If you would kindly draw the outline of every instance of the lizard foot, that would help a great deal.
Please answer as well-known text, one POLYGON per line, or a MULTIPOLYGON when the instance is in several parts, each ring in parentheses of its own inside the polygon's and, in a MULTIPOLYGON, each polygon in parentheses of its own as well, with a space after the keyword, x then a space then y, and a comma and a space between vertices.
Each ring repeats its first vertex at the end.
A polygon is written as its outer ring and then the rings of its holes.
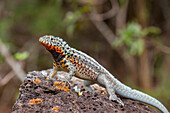
POLYGON ((92 92, 94 95, 94 90, 92 86, 84 86, 85 90, 88 91, 92 92))
POLYGON ((90 91, 91 92, 94 94, 94 90, 92 86, 91 85, 95 83, 92 81, 84 80, 84 87, 86 91, 90 91))
POLYGON ((65 84, 69 84, 67 85, 72 86, 70 82, 70 81, 72 77, 68 75, 64 78, 63 82, 64 80, 65 84))
POLYGON ((122 106, 124 106, 124 104, 121 99, 116 96, 117 95, 113 96, 113 95, 109 97, 109 100, 112 100, 117 102, 122 106))

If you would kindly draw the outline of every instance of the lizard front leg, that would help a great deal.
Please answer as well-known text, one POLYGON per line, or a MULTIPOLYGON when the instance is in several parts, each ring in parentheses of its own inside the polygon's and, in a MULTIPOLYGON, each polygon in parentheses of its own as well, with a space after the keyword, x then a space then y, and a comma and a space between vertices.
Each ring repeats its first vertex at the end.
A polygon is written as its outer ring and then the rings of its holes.
POLYGON ((53 78, 57 72, 58 68, 58 66, 56 62, 54 62, 53 65, 53 69, 51 73, 50 72, 50 77, 53 78))
POLYGON ((74 75, 75 75, 76 69, 72 63, 68 60, 65 58, 61 59, 63 60, 55 61, 53 64, 53 70, 50 75, 51 78, 53 78, 57 72, 58 68, 59 67, 63 68, 69 71, 69 73, 66 78, 67 81, 69 82, 74 75))
POLYGON ((69 73, 66 78, 67 81, 70 81, 73 76, 75 75, 76 69, 72 63, 68 60, 65 58, 63 58, 59 63, 60 67, 61 67, 69 71, 69 73))

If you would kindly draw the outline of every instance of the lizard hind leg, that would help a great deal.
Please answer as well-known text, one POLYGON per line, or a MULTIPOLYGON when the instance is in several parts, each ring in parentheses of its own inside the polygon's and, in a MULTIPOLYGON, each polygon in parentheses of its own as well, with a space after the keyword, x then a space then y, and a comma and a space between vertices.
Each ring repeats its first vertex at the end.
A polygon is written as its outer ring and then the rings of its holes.
POLYGON ((105 74, 100 74, 97 79, 97 82, 102 86, 106 88, 107 92, 109 95, 109 100, 112 100, 117 102, 121 105, 124 106, 124 104, 121 100, 121 99, 117 97, 115 93, 116 81, 115 82, 111 75, 105 74))
POLYGON ((109 95, 109 100, 112 100, 117 102, 121 105, 124 106, 124 104, 121 99, 116 96, 113 83, 111 83, 107 82, 106 87, 106 89, 109 95))
POLYGON ((84 80, 84 86, 86 91, 89 91, 93 93, 94 95, 94 90, 92 86, 91 85, 95 83, 93 82, 88 80, 84 80))

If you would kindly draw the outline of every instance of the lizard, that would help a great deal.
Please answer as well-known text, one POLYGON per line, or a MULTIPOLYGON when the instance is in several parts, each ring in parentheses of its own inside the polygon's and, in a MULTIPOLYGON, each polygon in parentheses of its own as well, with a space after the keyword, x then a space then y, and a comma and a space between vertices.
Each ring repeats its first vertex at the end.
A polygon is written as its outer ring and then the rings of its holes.
POLYGON ((86 90, 90 90, 94 92, 93 88, 90 86, 95 83, 96 83, 106 88, 107 93, 108 91, 109 96, 109 100, 112 100, 117 102, 123 106, 124 106, 124 104, 121 99, 116 96, 117 93, 121 96, 135 100, 137 100, 151 105, 157 108, 163 112, 164 113, 169 113, 169 112, 163 104, 159 101, 153 97, 150 96, 140 91, 131 88, 122 83, 117 79, 108 71, 94 59, 85 53, 84 53, 69 46, 63 39, 59 37, 55 37, 52 35, 46 35, 39 38, 40 43, 51 53, 54 59, 53 68, 52 72, 50 73, 50 77, 53 78, 57 72, 58 67, 60 67, 69 71, 67 76, 65 80, 70 81, 73 76, 75 76, 79 78, 84 80, 84 85, 86 90))

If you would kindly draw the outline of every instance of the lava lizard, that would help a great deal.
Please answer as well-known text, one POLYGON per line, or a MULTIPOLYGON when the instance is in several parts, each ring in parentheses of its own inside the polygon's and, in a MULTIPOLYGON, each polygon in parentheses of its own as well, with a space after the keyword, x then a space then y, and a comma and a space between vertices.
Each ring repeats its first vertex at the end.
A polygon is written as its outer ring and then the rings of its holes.
POLYGON ((156 99, 148 95, 137 90, 131 88, 125 85, 118 80, 109 72, 101 65, 95 60, 93 58, 82 52, 70 47, 66 42, 62 39, 58 37, 55 37, 51 35, 46 35, 39 38, 40 43, 51 53, 54 59, 54 63, 53 70, 51 73, 50 77, 54 77, 57 71, 58 67, 64 68, 65 69, 69 71, 69 73, 67 77, 66 78, 69 82, 74 75, 79 78, 83 79, 86 90, 90 90, 93 91, 93 88, 90 86, 95 83, 96 83, 106 88, 107 91, 109 95, 109 99, 112 100, 116 101, 122 105, 124 106, 124 104, 121 100, 121 99, 117 97, 115 93, 116 93, 124 97, 140 101, 151 105, 159 109, 163 112, 165 113, 169 113, 165 106, 160 102, 156 99))

